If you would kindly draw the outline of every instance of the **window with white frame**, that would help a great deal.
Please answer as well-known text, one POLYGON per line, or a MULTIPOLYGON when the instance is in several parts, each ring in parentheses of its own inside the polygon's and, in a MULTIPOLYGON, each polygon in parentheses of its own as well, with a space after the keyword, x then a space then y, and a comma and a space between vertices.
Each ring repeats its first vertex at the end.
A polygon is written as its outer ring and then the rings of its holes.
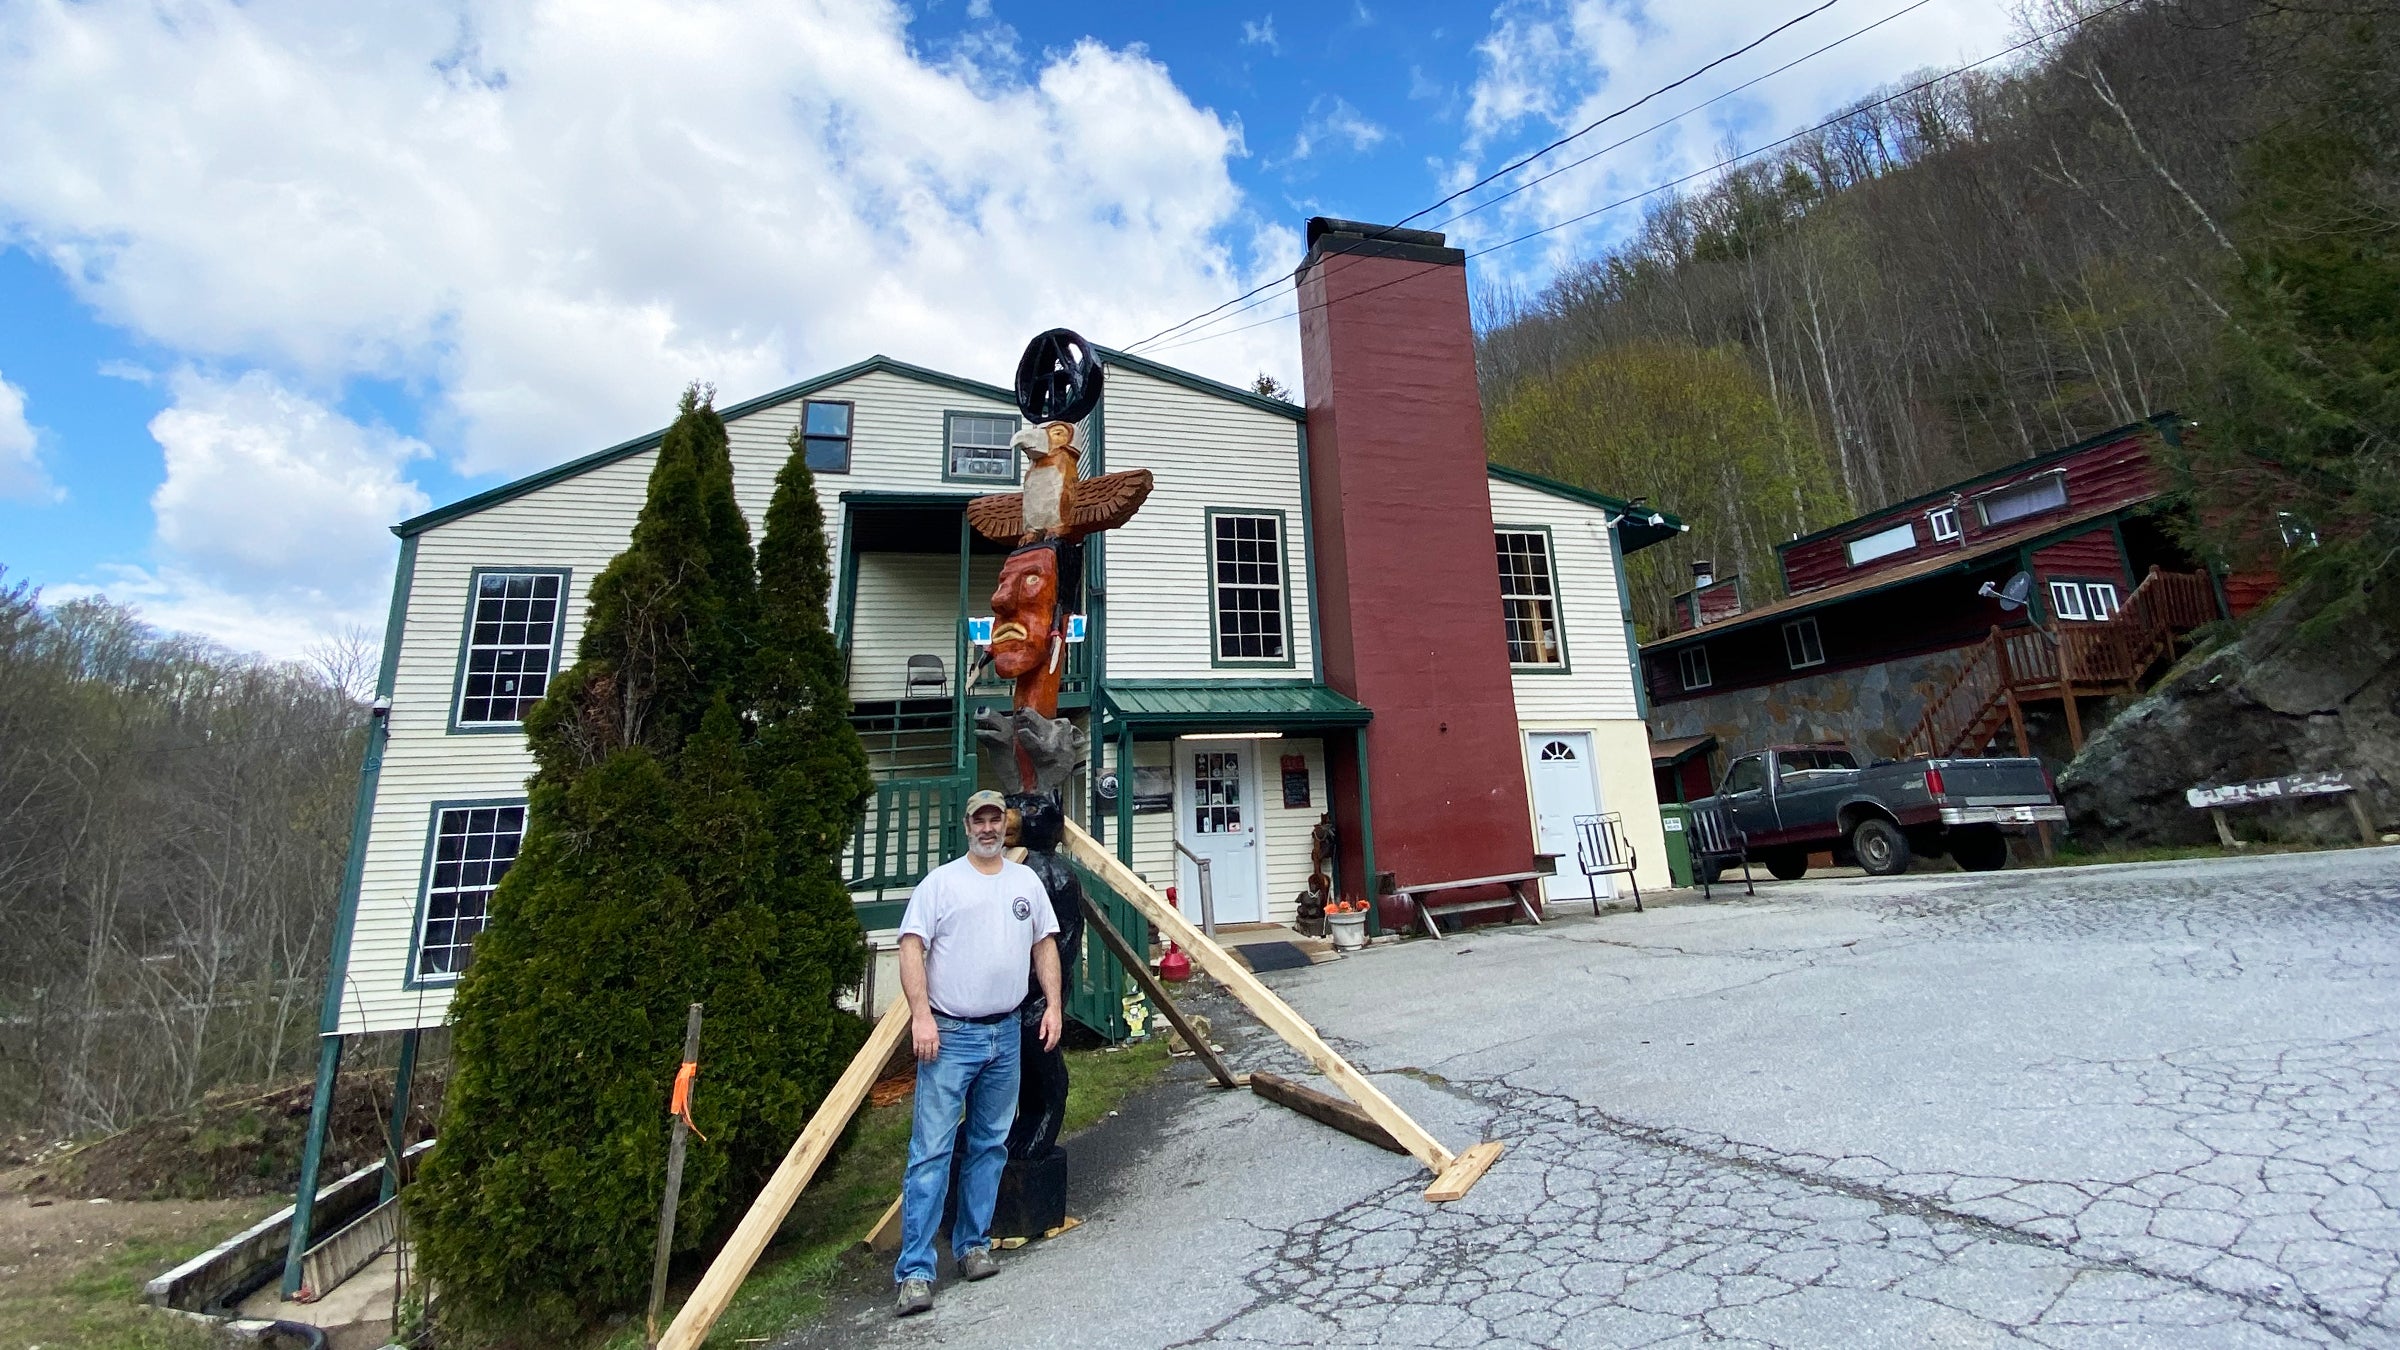
POLYGON ((1975 499, 1984 526, 1996 526, 2027 518, 2065 506, 2068 499, 2063 472, 2054 471, 2033 479, 1985 493, 1975 499))
POLYGON ((2117 588, 2113 583, 2101 582, 2086 582, 2085 587, 2088 611, 2094 621, 2104 621, 2113 617, 2119 612, 2120 606, 2117 588))
POLYGON ((1798 669, 1823 664, 1825 659, 1816 618, 1809 617, 1783 624, 1782 629, 1789 668, 1798 669))
POLYGON ((459 728, 498 728, 518 725, 545 693, 557 659, 565 575, 558 571, 478 570, 472 577, 473 599, 454 720, 459 728))
POLYGON ((1017 477, 1015 454, 1009 445, 1020 424, 1013 416, 951 412, 946 415, 947 464, 946 473, 949 478, 974 481, 1015 482, 1017 477))
POLYGON ((1285 623, 1285 579, 1282 558, 1282 519, 1273 515, 1212 514, 1209 518, 1216 657, 1221 662, 1287 662, 1291 659, 1285 623))
POLYGON ((2084 583, 2067 580, 2051 580, 2048 585, 2053 615, 2062 620, 2085 620, 2090 617, 2084 583))
POLYGON ((1846 546, 1849 564, 1853 566, 1908 551, 1917 546, 1913 522, 1904 521, 1891 527, 1849 542, 1846 546))
POLYGON ((413 977, 422 981, 448 981, 465 971, 472 957, 472 943, 488 923, 491 896, 519 853, 524 831, 525 807, 519 802, 437 807, 431 855, 428 861, 413 977))
POLYGON ((1558 600, 1547 532, 1505 529, 1494 531, 1503 599, 1505 631, 1510 664, 1520 667, 1563 667, 1567 661, 1559 624, 1558 600))
POLYGON ((812 472, 848 473, 850 469, 854 405, 847 401, 830 401, 808 400, 803 403, 802 429, 806 464, 812 472))
POLYGON ((1687 691, 1702 689, 1711 686, 1712 678, 1705 646, 1694 646, 1683 650, 1678 655, 1682 687, 1687 691))
POLYGON ((1962 532, 1956 507, 1945 506, 1927 513, 1927 519, 1932 539, 1936 542, 1948 542, 1961 539, 1962 532))

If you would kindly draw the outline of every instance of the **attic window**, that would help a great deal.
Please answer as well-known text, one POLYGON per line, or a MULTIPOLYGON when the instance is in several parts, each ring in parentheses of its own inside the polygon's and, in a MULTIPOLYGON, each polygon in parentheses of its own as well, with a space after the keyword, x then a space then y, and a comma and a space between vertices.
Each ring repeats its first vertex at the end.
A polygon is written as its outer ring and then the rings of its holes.
POLYGON ((1018 419, 1012 416, 952 412, 946 415, 947 439, 946 477, 957 480, 1008 483, 1016 481, 1015 455, 1009 444, 1018 428, 1018 419))
POLYGON ((2068 501, 2063 472, 2053 471, 2040 477, 1985 493, 1975 499, 1984 526, 1998 526, 2064 507, 2068 501))
POLYGON ((1908 551, 1917 546, 1913 522, 1904 522, 1849 542, 1847 546, 1848 560, 1851 566, 1858 566, 1868 562, 1908 551))
POLYGON ((814 472, 848 473, 850 469, 853 403, 845 401, 804 401, 803 432, 807 467, 814 472))

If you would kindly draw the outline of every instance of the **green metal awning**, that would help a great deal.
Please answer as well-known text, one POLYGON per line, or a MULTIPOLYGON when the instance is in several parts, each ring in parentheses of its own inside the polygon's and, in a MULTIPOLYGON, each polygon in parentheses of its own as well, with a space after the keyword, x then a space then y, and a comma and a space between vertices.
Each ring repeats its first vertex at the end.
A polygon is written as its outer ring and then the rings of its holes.
POLYGON ((1371 710, 1326 686, 1307 682, 1243 680, 1196 680, 1129 682, 1107 681, 1100 697, 1110 722, 1129 725, 1137 735, 1150 736, 1211 731, 1297 731, 1354 728, 1370 723, 1371 710))

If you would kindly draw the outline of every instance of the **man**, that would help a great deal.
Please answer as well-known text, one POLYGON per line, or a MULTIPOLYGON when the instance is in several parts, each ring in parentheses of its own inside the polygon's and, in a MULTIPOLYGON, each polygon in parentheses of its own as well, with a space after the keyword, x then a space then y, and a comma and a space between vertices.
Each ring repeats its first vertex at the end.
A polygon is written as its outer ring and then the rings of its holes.
POLYGON ((1000 793, 980 790, 967 803, 968 854, 930 872, 914 891, 902 920, 899 959, 902 991, 909 1004, 913 1045, 919 1064, 910 1150, 902 1197, 902 1243, 895 1271, 898 1317, 924 1312, 932 1306, 934 1232, 942 1218, 955 1149, 963 1149, 951 1243, 961 1277, 976 1281, 997 1273, 988 1233, 1019 1095, 1020 1057, 1017 1007, 1025 999, 1029 968, 1048 1001, 1038 1031, 1044 1050, 1057 1046, 1062 1029, 1061 968, 1054 937, 1058 927, 1046 890, 1033 870, 1005 858, 1006 806, 1000 793))

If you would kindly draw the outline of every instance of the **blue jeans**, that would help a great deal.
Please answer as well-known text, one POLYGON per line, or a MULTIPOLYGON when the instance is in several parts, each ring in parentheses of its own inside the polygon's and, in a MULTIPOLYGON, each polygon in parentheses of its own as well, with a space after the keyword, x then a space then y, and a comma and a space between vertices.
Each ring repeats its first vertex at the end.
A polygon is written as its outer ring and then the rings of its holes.
POLYGON ((902 1240, 894 1281, 935 1278, 934 1235, 943 1213, 961 1115, 966 1121, 966 1155, 960 1168, 960 1192, 950 1240, 955 1255, 989 1244, 989 1227, 1006 1158, 1006 1141, 1018 1104, 1020 1072, 1020 1027, 1014 1015, 987 1025, 963 1022, 935 1014, 941 1047, 934 1062, 919 1062, 910 1148, 902 1195, 902 1240))

